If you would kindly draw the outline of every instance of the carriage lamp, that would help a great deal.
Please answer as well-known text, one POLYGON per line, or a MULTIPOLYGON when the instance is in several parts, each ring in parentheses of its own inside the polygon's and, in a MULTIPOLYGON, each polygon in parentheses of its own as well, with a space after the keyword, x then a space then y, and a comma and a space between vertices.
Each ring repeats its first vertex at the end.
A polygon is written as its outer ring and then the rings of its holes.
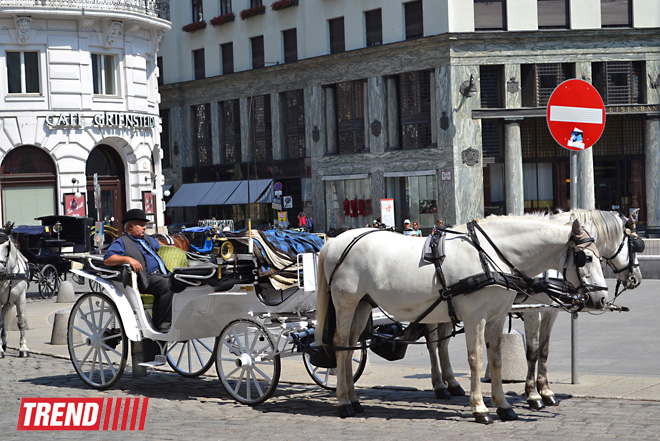
POLYGON ((469 98, 477 95, 477 88, 474 82, 473 75, 470 75, 470 77, 469 82, 465 81, 461 84, 460 89, 460 93, 466 97, 469 98))
POLYGON ((74 197, 77 199, 81 197, 82 195, 79 189, 78 183, 79 183, 78 179, 73 177, 71 181, 74 186, 75 184, 75 190, 74 197))
POLYGON ((57 239, 59 242, 60 238, 60 234, 63 228, 62 229, 62 225, 58 220, 53 226, 51 230, 57 234, 57 239))

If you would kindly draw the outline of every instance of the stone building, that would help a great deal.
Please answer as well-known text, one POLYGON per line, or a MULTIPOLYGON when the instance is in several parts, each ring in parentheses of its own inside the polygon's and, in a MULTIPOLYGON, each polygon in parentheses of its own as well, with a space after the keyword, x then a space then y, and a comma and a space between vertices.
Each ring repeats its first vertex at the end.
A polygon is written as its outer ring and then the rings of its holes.
POLYGON ((271 208, 268 185, 279 182, 293 201, 287 217, 296 226, 295 216, 303 210, 314 217, 316 231, 362 226, 380 216, 381 199, 393 199, 396 226, 406 218, 419 221, 421 228, 430 228, 438 216, 453 225, 492 213, 517 214, 532 210, 565 209, 575 206, 627 212, 641 207, 641 227, 660 228, 658 166, 660 159, 659 64, 660 3, 653 0, 308 0, 294 1, 224 0, 177 1, 172 30, 164 36, 161 57, 164 175, 175 193, 167 208, 176 222, 191 222, 203 217, 245 218, 249 202, 253 218, 277 219, 278 213, 271 208), (576 153, 578 187, 570 195, 570 151, 556 144, 548 131, 545 114, 549 96, 557 85, 570 78, 584 79, 598 89, 606 108, 606 128, 595 147, 576 153), (257 178, 264 184, 247 199, 238 182, 257 178))
POLYGON ((76 215, 104 219, 108 224, 120 227, 121 218, 127 209, 145 207, 156 225, 164 225, 162 183, 156 54, 164 33, 169 29, 169 0, 40 0, 0 0, 0 143, 2 222, 12 221, 17 224, 40 225, 36 217, 50 215, 76 215))

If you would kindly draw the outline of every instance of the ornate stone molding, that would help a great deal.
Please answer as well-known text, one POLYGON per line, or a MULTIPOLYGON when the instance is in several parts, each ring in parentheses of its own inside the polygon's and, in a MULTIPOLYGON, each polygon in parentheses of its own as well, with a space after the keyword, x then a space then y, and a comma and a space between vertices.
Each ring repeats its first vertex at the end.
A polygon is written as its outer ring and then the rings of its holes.
POLYGON ((14 16, 15 20, 17 36, 17 42, 23 44, 27 43, 30 37, 31 21, 31 16, 14 16))
POLYGON ((467 165, 469 166, 473 166, 479 163, 479 151, 471 147, 467 149, 466 149, 461 152, 462 162, 467 165))
POLYGON ((122 35, 121 31, 123 27, 123 21, 115 21, 113 20, 108 22, 106 40, 107 46, 112 46, 118 38, 122 35))

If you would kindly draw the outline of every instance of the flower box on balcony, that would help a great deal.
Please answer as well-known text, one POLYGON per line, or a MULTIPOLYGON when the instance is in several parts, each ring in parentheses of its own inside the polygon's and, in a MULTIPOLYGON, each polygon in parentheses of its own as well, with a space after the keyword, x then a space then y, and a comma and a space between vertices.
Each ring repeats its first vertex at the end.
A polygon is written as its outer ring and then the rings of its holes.
POLYGON ((294 6, 298 6, 299 1, 297 0, 278 0, 271 4, 271 10, 276 11, 288 8, 294 6))
POLYGON ((248 18, 258 15, 265 14, 265 6, 263 5, 259 5, 246 9, 245 9, 240 12, 240 16, 242 20, 246 20, 248 18))
POLYGON ((191 23, 186 25, 181 28, 185 32, 189 32, 189 33, 197 31, 206 28, 207 24, 205 20, 199 20, 201 21, 191 23))
POLYGON ((225 23, 232 22, 235 20, 235 15, 232 11, 228 13, 210 19, 210 23, 215 27, 220 26, 225 23))

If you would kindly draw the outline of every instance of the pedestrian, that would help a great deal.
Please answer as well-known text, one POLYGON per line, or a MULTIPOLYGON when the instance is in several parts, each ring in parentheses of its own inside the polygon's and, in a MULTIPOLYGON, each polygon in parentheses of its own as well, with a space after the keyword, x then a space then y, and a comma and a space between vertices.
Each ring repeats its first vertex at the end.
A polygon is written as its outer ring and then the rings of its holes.
POLYGON ((411 229, 411 224, 409 219, 405 219, 404 221, 403 234, 406 236, 413 236, 414 234, 414 232, 412 228, 411 229))
POLYGON ((112 242, 104 256, 104 264, 110 266, 129 264, 138 275, 138 288, 142 292, 154 295, 156 302, 153 319, 155 328, 163 332, 168 332, 171 326, 172 312, 172 301, 171 280, 167 275, 167 270, 164 263, 157 253, 160 247, 159 243, 153 238, 146 234, 146 224, 148 220, 144 211, 140 209, 132 209, 127 211, 122 221, 124 228, 124 235, 112 242))
POLYGON ((438 218, 435 225, 434 226, 431 234, 434 234, 435 232, 444 228, 444 223, 442 218, 438 218))
POLYGON ((419 228, 419 225, 417 221, 413 222, 413 230, 414 234, 412 234, 416 237, 422 237, 422 232, 419 228))

